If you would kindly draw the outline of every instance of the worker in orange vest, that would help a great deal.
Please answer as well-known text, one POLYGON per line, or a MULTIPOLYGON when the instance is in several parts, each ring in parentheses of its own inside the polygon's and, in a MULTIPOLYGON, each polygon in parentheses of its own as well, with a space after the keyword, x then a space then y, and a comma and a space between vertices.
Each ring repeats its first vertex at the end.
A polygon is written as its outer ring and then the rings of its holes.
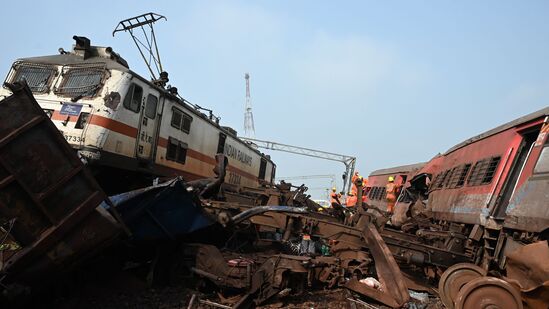
POLYGON ((391 213, 392 214, 393 213, 393 209, 396 201, 396 186, 394 182, 394 177, 389 175, 388 179, 388 183, 386 185, 386 190, 387 208, 387 212, 391 213))
POLYGON ((333 187, 330 196, 330 204, 333 208, 334 206, 334 204, 341 205, 341 203, 339 199, 341 196, 341 194, 337 193, 336 190, 337 190, 336 187, 333 187))
POLYGON ((349 192, 346 199, 346 207, 355 207, 357 202, 357 197, 353 192, 349 192))
POLYGON ((351 191, 355 197, 357 194, 357 185, 356 187, 355 183, 358 178, 362 178, 357 170, 352 177, 351 182, 352 188, 351 186, 351 191))

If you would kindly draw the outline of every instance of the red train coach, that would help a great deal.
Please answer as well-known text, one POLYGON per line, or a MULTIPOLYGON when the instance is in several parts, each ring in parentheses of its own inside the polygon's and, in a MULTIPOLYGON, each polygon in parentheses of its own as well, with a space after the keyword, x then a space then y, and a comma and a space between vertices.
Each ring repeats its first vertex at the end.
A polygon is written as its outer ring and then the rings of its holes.
MULTIPOLYGON (((526 244, 548 239, 549 231, 549 108, 545 108, 473 137, 451 148, 443 154, 436 156, 414 172, 409 172, 404 186, 406 194, 412 200, 397 207, 411 205, 413 211, 406 212, 407 221, 398 226, 384 226, 383 237, 395 255, 409 262, 434 269, 445 268, 457 263, 466 262, 480 264, 485 268, 505 269, 507 254, 526 244)), ((384 202, 374 189, 387 183, 387 176, 394 174, 399 182, 399 172, 407 172, 405 166, 373 172, 369 177, 370 203, 376 206, 376 200, 384 202)))
POLYGON ((473 224, 488 225, 492 223, 503 223, 504 227, 517 229, 528 232, 541 232, 549 228, 549 149, 547 141, 549 107, 505 124, 467 140, 453 147, 440 157, 428 163, 419 173, 431 168, 435 165, 433 178, 430 187, 428 207, 436 219, 473 224))
POLYGON ((386 195, 386 186, 389 177, 393 177, 395 185, 400 189, 407 181, 408 177, 416 172, 424 166, 425 162, 400 166, 391 168, 376 170, 369 174, 368 178, 368 182, 366 187, 367 201, 370 206, 374 206, 382 210, 385 210, 387 206, 386 195))

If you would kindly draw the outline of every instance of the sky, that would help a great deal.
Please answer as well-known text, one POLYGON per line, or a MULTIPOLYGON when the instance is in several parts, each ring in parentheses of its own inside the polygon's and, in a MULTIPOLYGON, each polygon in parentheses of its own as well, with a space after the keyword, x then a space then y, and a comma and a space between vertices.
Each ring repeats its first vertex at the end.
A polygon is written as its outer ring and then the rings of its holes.
MULTIPOLYGON (((92 6, 76 1, 0 1, 4 2, 0 17, 4 40, 0 52, 0 70, 7 73, 13 60, 22 57, 56 54, 58 47, 71 50, 73 34, 91 38, 92 45, 110 46, 127 60, 131 69, 148 78, 148 72, 129 35, 122 32, 113 37, 112 33, 119 20, 149 12, 165 15, 168 20, 157 22, 155 28, 163 66, 170 75, 170 82, 189 101, 214 110, 223 123, 243 133, 245 90, 244 72, 249 72, 256 138, 343 154, 357 157, 357 169, 364 176, 377 169, 425 161, 472 136, 549 105, 549 1, 275 1, 94 1, 92 6)), ((277 163, 277 176, 336 175, 339 190, 344 164, 266 150, 277 163)), ((313 198, 324 198, 331 179, 302 179, 313 198)))

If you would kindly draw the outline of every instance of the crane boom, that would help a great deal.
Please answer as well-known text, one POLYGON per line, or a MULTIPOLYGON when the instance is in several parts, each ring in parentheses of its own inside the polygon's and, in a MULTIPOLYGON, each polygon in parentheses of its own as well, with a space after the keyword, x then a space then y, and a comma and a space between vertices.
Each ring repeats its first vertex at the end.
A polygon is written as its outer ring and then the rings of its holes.
POLYGON ((346 169, 343 175, 344 180, 343 191, 346 193, 351 186, 351 177, 354 171, 356 162, 356 157, 318 150, 303 147, 284 144, 271 141, 261 140, 253 138, 239 137, 243 140, 254 144, 261 148, 285 152, 333 161, 341 162, 345 165, 346 169))

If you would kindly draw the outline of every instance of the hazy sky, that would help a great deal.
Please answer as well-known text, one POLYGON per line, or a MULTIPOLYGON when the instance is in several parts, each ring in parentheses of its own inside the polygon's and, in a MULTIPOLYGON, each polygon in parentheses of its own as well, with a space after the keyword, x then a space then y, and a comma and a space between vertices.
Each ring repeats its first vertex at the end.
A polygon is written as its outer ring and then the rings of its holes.
MULTIPOLYGON (((365 175, 376 169, 425 161, 463 140, 500 124, 549 105, 549 1, 212 1, 36 1, 3 1, 0 20, 4 41, 0 50, 0 69, 7 73, 12 61, 20 57, 55 54, 60 46, 69 51, 74 34, 90 37, 93 45, 110 46, 127 60, 133 70, 149 77, 128 33, 111 34, 119 20, 152 11, 166 16, 168 20, 159 22, 156 29, 163 65, 170 74, 170 82, 189 101, 214 109, 224 123, 243 133, 245 84, 243 74, 250 71, 253 110, 257 138, 270 140, 356 156, 358 170, 365 175)), ((277 164, 279 176, 335 174, 340 181, 343 164, 268 151, 277 164)), ((329 180, 306 181, 313 196, 318 197, 330 186, 329 180)))

